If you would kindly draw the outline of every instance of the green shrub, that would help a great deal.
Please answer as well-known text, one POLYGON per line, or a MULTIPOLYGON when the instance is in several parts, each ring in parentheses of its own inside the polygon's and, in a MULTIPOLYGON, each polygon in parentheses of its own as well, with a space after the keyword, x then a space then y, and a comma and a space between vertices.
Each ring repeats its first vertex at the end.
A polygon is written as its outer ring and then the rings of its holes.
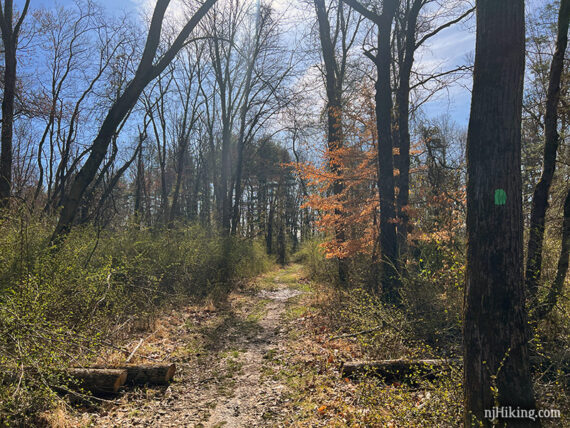
POLYGON ((119 230, 98 230, 91 226, 74 228, 58 248, 48 245, 53 224, 21 212, 0 220, 0 359, 4 380, 0 382, 0 425, 27 424, 37 412, 49 407, 57 397, 53 392, 53 386, 65 384, 55 374, 58 367, 81 364, 90 360, 103 343, 110 340, 112 328, 129 319, 146 320, 165 304, 179 302, 189 297, 197 299, 228 292, 236 281, 259 274, 272 266, 272 261, 265 253, 261 243, 233 238, 223 239, 206 231, 198 225, 156 230, 149 230, 130 227, 119 230))
POLYGON ((329 283, 338 283, 338 269, 336 260, 326 258, 324 249, 321 245, 325 240, 314 239, 303 243, 302 244, 298 252, 294 254, 293 259, 295 262, 302 263, 306 268, 310 277, 313 279, 323 281, 329 283))

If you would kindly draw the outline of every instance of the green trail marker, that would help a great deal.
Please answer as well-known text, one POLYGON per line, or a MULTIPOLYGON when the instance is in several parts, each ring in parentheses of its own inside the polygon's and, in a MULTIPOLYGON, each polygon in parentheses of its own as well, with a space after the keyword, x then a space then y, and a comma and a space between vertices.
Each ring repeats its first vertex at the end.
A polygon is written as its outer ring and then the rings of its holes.
POLYGON ((506 192, 502 189, 496 189, 494 195, 494 199, 495 205, 505 205, 506 203, 507 197, 506 192))

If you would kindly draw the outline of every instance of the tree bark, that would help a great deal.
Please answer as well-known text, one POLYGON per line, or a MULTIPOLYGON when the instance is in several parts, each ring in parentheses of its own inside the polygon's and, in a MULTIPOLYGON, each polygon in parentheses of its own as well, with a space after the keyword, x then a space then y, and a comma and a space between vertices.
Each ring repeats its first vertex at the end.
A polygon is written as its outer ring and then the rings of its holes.
POLYGON ((126 383, 132 385, 142 385, 146 384, 153 385, 164 385, 169 383, 175 374, 176 368, 175 364, 169 364, 165 365, 148 365, 126 366, 121 368, 126 369, 128 374, 126 383))
MULTIPOLYGON (((114 370, 126 371, 127 376, 124 384, 129 385, 167 385, 172 379, 176 370, 176 364, 143 365, 128 365, 116 367, 113 367, 114 370)), ((100 370, 110 370, 104 367, 91 367, 84 369, 85 371, 94 370, 96 374, 100 370)))
POLYGON ((376 93, 375 97, 376 105, 376 115, 378 135, 378 185, 380 204, 380 245, 382 269, 382 295, 386 302, 396 304, 400 303, 399 286, 399 263, 398 244, 396 232, 395 180, 394 175, 393 150, 391 123, 392 104, 391 77, 390 71, 392 58, 391 51, 391 28, 397 6, 397 0, 384 0, 382 14, 378 20, 378 53, 375 59, 377 71, 376 93))
POLYGON ((13 160, 12 155, 14 112, 14 105, 16 92, 17 70, 17 51, 19 35, 22 23, 26 16, 29 8, 30 0, 26 0, 23 10, 15 26, 13 26, 13 0, 5 0, 3 9, 0 3, 0 28, 2 37, 5 63, 4 66, 4 72, 2 108, 2 124, 0 137, 1 141, 0 166, 0 208, 8 206, 11 192, 12 182, 12 166, 13 160))
POLYGON ((65 374, 74 378, 77 379, 79 386, 95 394, 105 395, 112 394, 116 394, 121 386, 125 384, 128 374, 126 369, 104 369, 82 368, 71 368, 64 371, 65 374))
MULTIPOLYGON (((474 80, 467 146, 467 225, 468 243, 464 314, 464 332, 465 426, 481 423, 485 426, 492 426, 491 421, 484 418, 484 410, 499 406, 529 409, 536 407, 530 374, 523 269, 523 240, 521 162, 521 120, 524 66, 524 0, 477 0, 477 30, 474 80)), ((504 420, 506 426, 539 426, 540 422, 518 419, 504 420)))
POLYGON ((560 86, 564 63, 564 56, 567 46, 570 15, 570 0, 562 0, 560 5, 555 53, 550 66, 549 81, 547 92, 544 128, 545 134, 545 142, 543 156, 543 167, 541 177, 535 188, 532 201, 528 247, 525 280, 531 304, 535 304, 541 276, 543 243, 545 227, 545 218, 549 203, 548 198, 556 166, 556 160, 559 143, 559 137, 557 129, 558 116, 557 112, 560 96, 560 86))
POLYGON ((266 235, 266 250, 268 254, 273 254, 273 234, 275 211, 275 203, 276 197, 273 195, 269 195, 269 212, 267 216, 266 235))
POLYGON ((377 80, 375 86, 376 117, 378 138, 377 159, 378 178, 377 182, 379 195, 380 211, 379 233, 382 271, 381 275, 382 295, 385 302, 398 305, 401 301, 399 290, 400 286, 399 269, 399 254, 396 227, 397 220, 396 209, 392 129, 392 107, 391 70, 392 58, 391 43, 392 25, 398 5, 398 0, 383 0, 382 11, 380 15, 362 5, 358 0, 342 0, 378 26, 378 54, 373 58, 377 71, 377 80))
POLYGON ((534 320, 540 320, 547 316, 555 307, 562 292, 569 266, 570 248, 570 188, 565 198, 562 231, 561 248, 557 268, 556 276, 545 298, 532 314, 534 320))
POLYGON ((397 182, 398 182, 399 191, 396 202, 398 216, 401 222, 398 227, 399 249, 403 254, 407 244, 407 239, 409 224, 409 216, 407 212, 407 208, 409 201, 410 146, 409 113, 410 79, 414 58, 414 54, 416 47, 416 30, 418 15, 424 3, 424 0, 415 0, 407 14, 406 23, 405 42, 403 60, 400 65, 399 74, 399 84, 396 96, 397 106, 398 133, 399 139, 398 144, 399 148, 399 152, 397 157, 399 173, 397 182))
POLYGON ((399 359, 395 360, 363 361, 344 362, 340 370, 343 377, 356 378, 360 376, 371 374, 382 377, 386 382, 403 381, 413 381, 420 377, 423 379, 428 378, 432 379, 441 374, 448 374, 452 366, 460 366, 462 363, 460 359, 422 359, 416 360, 399 359))
MULTIPOLYGON (((343 144, 343 135, 342 86, 342 81, 344 76, 339 75, 340 68, 337 63, 334 48, 331 37, 329 20, 324 0, 314 0, 319 30, 323 59, 325 66, 325 74, 327 101, 326 112, 327 110, 327 137, 328 151, 330 156, 329 161, 330 170, 338 177, 333 184, 333 194, 338 197, 343 193, 344 188, 339 167, 341 161, 335 157, 335 152, 342 148, 343 144)), ((348 274, 348 267, 345 259, 339 257, 338 262, 338 273, 340 282, 345 284, 348 274)), ((338 245, 342 244, 345 240, 345 234, 343 229, 335 226, 335 238, 338 245)), ((343 216, 342 210, 336 209, 335 216, 343 216)), ((342 7, 341 3, 338 8, 342 7)))
POLYGON ((17 62, 16 61, 15 49, 11 41, 11 37, 4 37, 5 55, 4 86, 4 95, 2 103, 2 120, 1 141, 0 172, 0 206, 4 207, 8 206, 11 192, 12 176, 12 144, 13 132, 14 106, 17 62))

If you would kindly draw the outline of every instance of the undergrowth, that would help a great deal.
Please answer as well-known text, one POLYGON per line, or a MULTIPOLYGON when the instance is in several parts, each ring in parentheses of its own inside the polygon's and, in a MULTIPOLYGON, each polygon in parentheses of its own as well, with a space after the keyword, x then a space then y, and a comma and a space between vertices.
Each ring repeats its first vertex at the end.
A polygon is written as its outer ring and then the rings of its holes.
POLYGON ((53 223, 30 215, 20 213, 0 218, 0 364, 2 368, 0 383, 0 426, 33 425, 39 412, 46 410, 62 399, 57 393, 68 382, 58 376, 58 368, 88 364, 102 347, 112 345, 113 339, 130 328, 143 327, 162 306, 188 299, 223 299, 234 283, 256 275, 270 268, 274 264, 266 254, 262 243, 220 237, 196 225, 152 230, 131 226, 120 229, 100 231, 91 226, 74 228, 58 248, 49 244, 53 223))
MULTIPOLYGON (((421 246, 407 262, 406 274, 402 278, 402 305, 398 308, 384 304, 380 296, 370 289, 366 276, 369 266, 356 258, 350 261, 352 273, 345 287, 331 286, 337 283, 336 279, 323 276, 334 261, 325 259, 317 242, 306 243, 297 257, 305 264, 308 275, 325 289, 317 292, 327 295, 327 299, 320 299, 316 308, 332 338, 322 343, 325 348, 334 348, 345 361, 357 360, 462 358, 462 312, 463 308, 464 256, 457 250, 433 242, 421 246)), ((297 399, 310 409, 310 414, 319 416, 323 421, 322 426, 364 426, 421 427, 425 426, 450 427, 461 426, 463 409, 462 371, 458 368, 428 381, 419 377, 413 385, 402 382, 386 382, 371 375, 365 375, 345 389, 343 399, 325 400, 327 394, 332 396, 339 387, 339 382, 332 384, 326 379, 316 382, 326 393, 321 394, 322 405, 306 396, 297 399)), ((536 325, 530 347, 535 362, 538 357, 542 363, 533 365, 533 375, 538 408, 561 410, 562 419, 545 419, 542 426, 566 426, 570 407, 568 355, 570 302, 564 293, 558 306, 547 318, 536 325)), ((313 378, 319 374, 307 373, 301 376, 313 378)))

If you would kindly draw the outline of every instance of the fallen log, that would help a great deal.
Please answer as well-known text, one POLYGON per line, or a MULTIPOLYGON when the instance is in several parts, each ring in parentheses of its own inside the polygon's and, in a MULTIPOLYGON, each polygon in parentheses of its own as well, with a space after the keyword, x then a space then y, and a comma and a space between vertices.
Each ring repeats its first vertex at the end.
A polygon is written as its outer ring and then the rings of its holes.
MULTIPOLYGON (((160 365, 126 365, 115 367, 114 368, 128 371, 127 374, 126 385, 166 385, 171 381, 175 373, 176 368, 175 364, 162 364, 160 365)), ((104 368, 101 366, 93 366, 97 369, 104 368)))
POLYGON ((127 379, 127 383, 133 385, 164 385, 169 383, 175 374, 176 368, 175 364, 167 364, 163 365, 146 365, 126 366, 122 367, 127 370, 128 374, 127 379))
MULTIPOLYGON (((96 395, 116 394, 120 388, 125 385, 166 385, 172 380, 176 370, 175 364, 161 364, 159 365, 128 365, 116 367, 96 366, 77 368, 53 369, 53 372, 68 377, 76 378, 78 386, 96 395)), ((35 368, 30 367, 20 368, 15 368, 0 367, 0 384, 14 383, 18 383, 19 378, 23 376, 23 371, 33 374, 39 371, 35 368)))
POLYGON ((452 366, 460 366, 462 362, 461 359, 418 359, 414 360, 400 359, 395 360, 359 361, 351 362, 346 362, 342 364, 340 371, 343 377, 352 378, 356 378, 365 375, 372 375, 384 378, 385 381, 390 383, 396 381, 416 381, 418 377, 432 379, 442 373, 449 373, 452 366))
POLYGON ((111 369, 77 368, 70 368, 64 370, 63 373, 68 376, 72 377, 78 381, 78 386, 96 395, 105 395, 116 394, 121 386, 125 384, 128 374, 126 369, 111 369))
MULTIPOLYGON (((64 382, 66 378, 72 378, 76 380, 66 387, 73 389, 81 388, 95 395, 109 395, 116 394, 118 391, 126 382, 128 373, 126 369, 94 368, 55 368, 47 371, 60 376, 64 382)), ((19 383, 24 374, 28 376, 39 376, 39 370, 35 367, 28 366, 20 369, 4 367, 0 368, 0 383, 4 384, 15 383, 19 383)), ((67 391, 68 389, 59 384, 62 382, 48 379, 48 384, 56 390, 67 391)))
MULTIPOLYGON (((381 377, 390 383, 396 381, 414 381, 414 378, 434 379, 439 374, 446 374, 450 372, 453 367, 460 369, 462 368, 462 358, 453 358, 451 359, 405 359, 361 361, 345 362, 341 365, 340 370, 342 376, 353 379, 363 376, 370 375, 381 377)), ((570 373, 570 359, 555 360, 551 360, 545 357, 537 356, 532 356, 530 359, 532 371, 554 376, 561 372, 565 374, 567 378, 570 373)))

